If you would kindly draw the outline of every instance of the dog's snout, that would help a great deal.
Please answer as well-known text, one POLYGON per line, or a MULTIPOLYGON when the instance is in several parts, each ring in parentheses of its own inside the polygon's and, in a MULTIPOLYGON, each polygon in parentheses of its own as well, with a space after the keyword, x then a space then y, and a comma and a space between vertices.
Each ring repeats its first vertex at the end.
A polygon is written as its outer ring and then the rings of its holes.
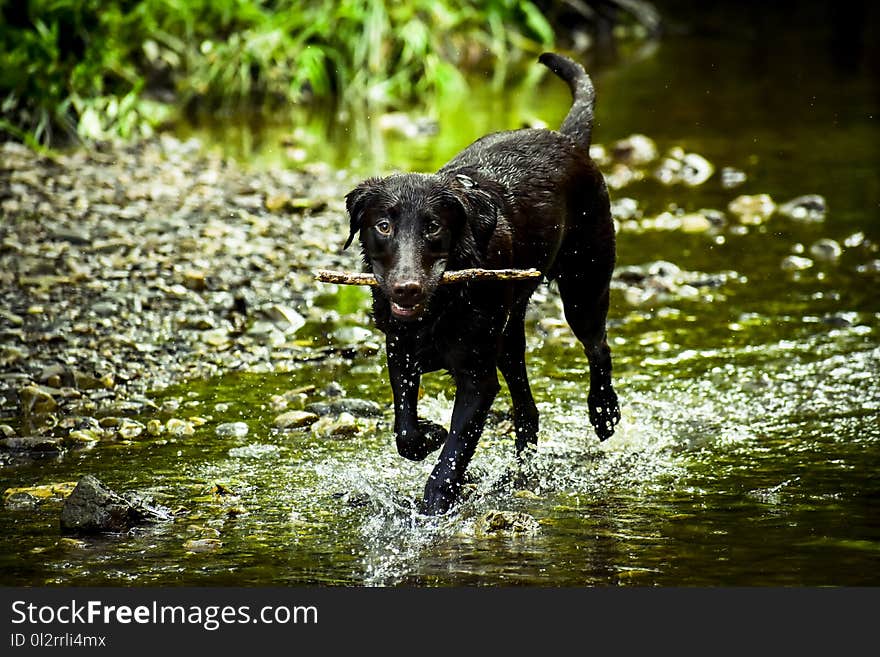
POLYGON ((418 280, 411 279, 396 282, 392 286, 392 292, 396 301, 400 303, 416 303, 422 299, 424 292, 422 284, 418 280))

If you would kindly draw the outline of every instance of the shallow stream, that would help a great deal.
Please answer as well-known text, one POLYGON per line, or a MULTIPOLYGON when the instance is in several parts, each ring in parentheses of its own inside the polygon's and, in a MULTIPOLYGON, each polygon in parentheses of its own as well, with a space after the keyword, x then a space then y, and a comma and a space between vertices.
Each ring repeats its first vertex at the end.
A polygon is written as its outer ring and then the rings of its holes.
MULTIPOLYGON (((769 11, 764 23, 748 13, 732 24, 710 16, 695 33, 670 36, 644 53, 631 49, 594 70, 598 101, 595 141, 609 145, 636 132, 652 137, 662 153, 675 146, 703 155, 716 170, 701 186, 667 185, 649 177, 612 191, 612 199, 635 198, 638 212, 618 232, 619 267, 675 280, 673 286, 634 286, 619 278, 613 293, 609 329, 623 420, 614 438, 600 445, 586 420, 586 358, 565 324, 554 288, 541 288, 528 316, 528 367, 541 418, 538 451, 525 471, 516 473, 508 397, 503 387, 472 465, 465 499, 455 513, 438 519, 418 516, 416 502, 434 460, 413 464, 396 455, 390 429, 390 400, 380 336, 369 322, 367 293, 325 286, 310 302, 327 310, 325 323, 308 323, 295 336, 305 345, 362 344, 362 349, 269 372, 236 372, 159 391, 153 398, 166 409, 150 418, 197 416, 207 420, 192 436, 114 443, 0 469, 0 488, 69 481, 90 472, 118 491, 136 490, 177 512, 177 519, 118 536, 59 542, 58 505, 0 511, 2 584, 15 585, 617 585, 880 585, 880 253, 880 72, 875 68, 877 33, 870 20, 840 44, 842 26, 819 15, 785 16, 769 11), (278 413, 327 398, 332 381, 349 397, 376 401, 385 409, 381 417, 361 420, 357 436, 326 439, 307 429, 279 430, 273 424, 278 413), (767 194, 779 204, 805 194, 820 194, 828 202, 825 220, 812 221, 776 215, 744 224, 727 211, 729 201, 746 194, 767 194), (490 510, 518 511, 536 520, 535 531, 486 533, 479 521, 490 510), (728 222, 707 230, 683 231, 674 218, 706 208, 722 210, 728 222), (246 437, 217 437, 215 426, 238 420, 249 425, 246 437), (725 166, 745 174, 742 184, 721 184, 725 166), (667 212, 665 221, 644 221, 667 212)), ((502 97, 477 88, 466 104, 437 116, 439 133, 413 139, 377 131, 365 142, 348 140, 340 127, 330 150, 314 144, 311 153, 362 176, 398 168, 432 170, 479 134, 539 119, 555 127, 568 109, 568 90, 549 75, 532 91, 517 89, 502 97)), ((281 126, 247 136, 229 134, 226 148, 245 142, 256 166, 292 166, 290 151, 278 146, 281 126)), ((422 414, 448 423, 453 391, 445 374, 425 376, 422 414)))

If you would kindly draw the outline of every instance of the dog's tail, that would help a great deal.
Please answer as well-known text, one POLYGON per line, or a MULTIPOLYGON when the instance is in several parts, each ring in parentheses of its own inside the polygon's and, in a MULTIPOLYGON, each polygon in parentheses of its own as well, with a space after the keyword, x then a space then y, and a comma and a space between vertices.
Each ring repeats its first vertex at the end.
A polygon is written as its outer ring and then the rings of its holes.
POLYGON ((558 76, 568 83, 573 99, 573 103, 559 131, 569 136, 579 145, 585 149, 589 149, 593 123, 593 114, 595 99, 595 91, 591 79, 582 66, 569 58, 550 52, 545 52, 539 56, 539 62, 545 65, 558 76))

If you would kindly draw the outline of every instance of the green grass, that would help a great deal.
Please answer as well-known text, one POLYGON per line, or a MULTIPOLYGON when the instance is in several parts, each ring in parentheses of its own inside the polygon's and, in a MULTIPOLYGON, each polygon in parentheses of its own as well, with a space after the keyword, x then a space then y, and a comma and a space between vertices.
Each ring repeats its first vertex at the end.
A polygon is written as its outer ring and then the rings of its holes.
POLYGON ((444 95, 467 92, 462 69, 490 71, 493 84, 502 85, 511 66, 553 45, 555 32, 531 0, 416 0, 409 2, 374 0, 115 0, 0 0, 0 132, 32 144, 51 145, 73 136, 83 139, 132 138, 149 134, 177 109, 206 109, 224 111, 331 100, 350 105, 386 107, 416 99, 428 102, 444 95))

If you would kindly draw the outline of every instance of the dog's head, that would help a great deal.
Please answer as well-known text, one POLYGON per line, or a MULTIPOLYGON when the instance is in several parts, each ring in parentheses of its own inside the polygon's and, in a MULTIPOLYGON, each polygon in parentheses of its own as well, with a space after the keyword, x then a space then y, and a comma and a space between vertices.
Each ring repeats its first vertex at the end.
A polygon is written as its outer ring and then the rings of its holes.
POLYGON ((473 204, 470 198, 474 184, 472 179, 464 175, 449 177, 421 174, 400 174, 381 179, 371 178, 361 183, 345 197, 350 220, 350 234, 344 248, 349 246, 359 232, 363 256, 378 281, 380 289, 390 302, 392 316, 402 320, 415 320, 422 316, 448 265, 463 250, 476 251, 475 239, 490 228, 485 220, 475 222, 473 204))

